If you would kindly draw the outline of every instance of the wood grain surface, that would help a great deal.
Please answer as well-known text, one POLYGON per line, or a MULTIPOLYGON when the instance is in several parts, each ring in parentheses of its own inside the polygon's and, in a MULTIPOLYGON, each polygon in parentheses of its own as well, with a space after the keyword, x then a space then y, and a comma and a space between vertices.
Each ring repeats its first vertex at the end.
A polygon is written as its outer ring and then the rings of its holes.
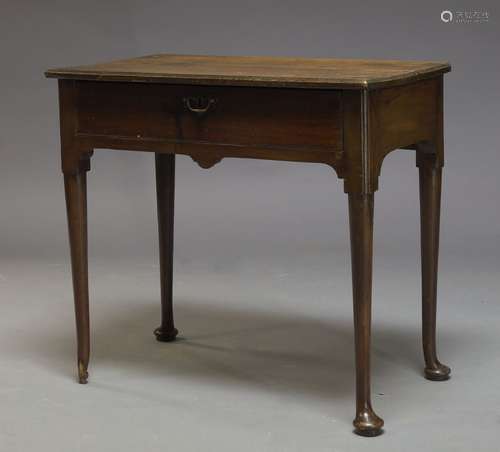
POLYGON ((295 87, 357 89, 394 85, 436 76, 450 70, 450 65, 446 62, 386 60, 355 60, 343 59, 236 56, 208 56, 159 54, 98 64, 48 70, 45 74, 48 77, 87 80, 120 81, 151 82, 212 85, 295 87))
POLYGON ((76 131, 78 135, 85 135, 147 139, 161 139, 174 143, 210 143, 222 146, 231 145, 267 149, 290 149, 301 150, 306 153, 313 151, 336 151, 342 149, 342 124, 340 92, 336 90, 295 90, 291 97, 288 89, 173 85, 122 82, 114 83, 87 81, 78 83, 76 131), (214 105, 201 114, 193 113, 185 104, 186 99, 213 101, 214 105))

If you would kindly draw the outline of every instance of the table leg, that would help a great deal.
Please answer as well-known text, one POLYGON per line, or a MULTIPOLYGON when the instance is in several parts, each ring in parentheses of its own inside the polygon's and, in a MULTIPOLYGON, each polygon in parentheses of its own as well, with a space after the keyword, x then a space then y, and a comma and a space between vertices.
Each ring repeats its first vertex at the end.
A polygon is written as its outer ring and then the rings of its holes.
POLYGON ((353 422, 357 434, 365 436, 375 436, 381 434, 384 421, 376 415, 371 406, 370 383, 370 351, 371 317, 372 267, 373 229, 373 205, 374 199, 373 194, 365 194, 349 193, 349 217, 350 225, 354 316, 356 368, 356 416, 353 422))
POLYGON ((162 154, 158 153, 155 155, 156 175, 157 205, 158 215, 159 245, 161 289, 161 326, 154 331, 157 340, 163 342, 174 341, 179 331, 174 327, 173 314, 172 289, 173 281, 173 240, 174 218, 175 178, 175 154, 162 154))
POLYGON ((421 222, 421 256, 422 278, 422 333, 425 364, 424 376, 430 380, 440 381, 448 379, 450 374, 450 368, 438 361, 436 350, 436 310, 439 238, 440 216, 441 180, 442 168, 435 165, 435 155, 426 155, 418 159, 420 190, 421 222))
POLYGON ((90 348, 89 323, 88 265, 87 234, 86 170, 78 170, 75 174, 64 174, 66 201, 70 244, 73 284, 77 334, 78 366, 79 382, 83 384, 87 383, 90 348))

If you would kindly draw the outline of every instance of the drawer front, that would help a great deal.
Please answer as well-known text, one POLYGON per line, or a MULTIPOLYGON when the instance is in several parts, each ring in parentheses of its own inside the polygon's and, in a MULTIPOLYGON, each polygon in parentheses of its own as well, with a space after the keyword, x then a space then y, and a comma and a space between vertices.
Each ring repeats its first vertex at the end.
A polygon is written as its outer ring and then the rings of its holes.
POLYGON ((180 136, 181 140, 261 148, 322 150, 339 149, 342 136, 341 106, 339 93, 335 91, 309 91, 286 89, 219 87, 192 87, 184 91, 184 99, 185 107, 182 114, 180 136), (197 106, 208 111, 199 113, 197 106))
POLYGON ((212 144, 237 147, 303 150, 337 151, 341 149, 342 135, 341 98, 339 90, 311 90, 231 87, 214 87, 156 84, 97 82, 80 82, 77 96, 77 130, 79 134, 120 137, 134 139, 160 139, 182 144, 212 144))
POLYGON ((77 110, 77 133, 112 137, 135 138, 141 139, 146 138, 173 140, 177 139, 179 126, 177 122, 182 106, 182 96, 179 90, 173 85, 153 85, 137 83, 93 82, 79 82, 76 96, 77 110))

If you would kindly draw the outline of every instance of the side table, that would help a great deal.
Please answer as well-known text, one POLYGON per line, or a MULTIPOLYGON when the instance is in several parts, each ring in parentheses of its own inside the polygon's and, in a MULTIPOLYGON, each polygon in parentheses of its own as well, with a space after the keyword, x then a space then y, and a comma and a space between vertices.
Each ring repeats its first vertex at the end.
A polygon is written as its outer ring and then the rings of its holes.
POLYGON ((370 390, 370 357, 373 219, 374 197, 383 160, 394 149, 415 149, 420 180, 422 283, 422 330, 425 365, 424 376, 431 380, 446 380, 451 370, 438 360, 436 352, 436 300, 441 182, 443 159, 443 74, 450 70, 449 64, 440 62, 249 57, 221 57, 165 54, 149 56, 94 65, 48 70, 45 75, 59 79, 60 122, 62 158, 68 217, 78 344, 78 373, 80 383, 87 383, 90 344, 89 337, 86 177, 93 151, 98 148, 155 152, 160 254, 161 292, 161 326, 154 332, 159 341, 173 341, 178 333, 173 320, 172 285, 175 154, 190 155, 202 168, 209 168, 225 157, 252 158, 328 164, 334 169, 348 195, 351 244, 356 366, 356 401, 355 432, 369 437, 382 433, 383 421, 372 409, 370 390))

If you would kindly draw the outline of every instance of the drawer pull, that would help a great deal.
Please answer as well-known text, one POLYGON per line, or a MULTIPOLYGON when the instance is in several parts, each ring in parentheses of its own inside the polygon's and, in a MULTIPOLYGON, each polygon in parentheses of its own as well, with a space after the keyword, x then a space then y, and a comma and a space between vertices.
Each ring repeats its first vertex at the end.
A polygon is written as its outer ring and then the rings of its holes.
POLYGON ((187 108, 187 110, 199 116, 206 114, 216 103, 216 98, 191 97, 187 97, 183 99, 185 107, 187 108))

